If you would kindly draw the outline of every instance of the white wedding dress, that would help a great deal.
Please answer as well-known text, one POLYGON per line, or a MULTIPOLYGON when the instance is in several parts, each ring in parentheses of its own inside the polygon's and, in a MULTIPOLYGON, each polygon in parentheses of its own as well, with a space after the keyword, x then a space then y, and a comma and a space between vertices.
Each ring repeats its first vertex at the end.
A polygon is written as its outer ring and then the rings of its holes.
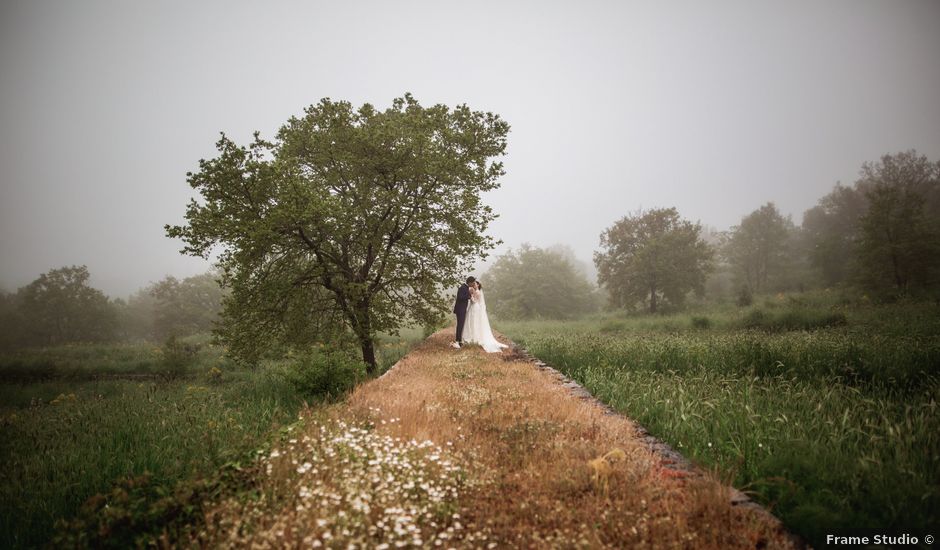
POLYGON ((508 346, 499 342, 492 333, 486 310, 484 295, 482 291, 476 291, 471 294, 471 298, 467 311, 462 339, 466 342, 475 343, 481 345, 486 352, 492 353, 499 352, 508 346))

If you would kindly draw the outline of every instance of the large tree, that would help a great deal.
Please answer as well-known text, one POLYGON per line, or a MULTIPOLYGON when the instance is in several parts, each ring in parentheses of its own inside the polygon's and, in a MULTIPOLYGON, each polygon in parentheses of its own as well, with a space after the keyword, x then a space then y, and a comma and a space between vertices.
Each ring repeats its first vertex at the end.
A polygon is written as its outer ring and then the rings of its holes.
POLYGON ((732 227, 726 243, 723 248, 723 254, 740 282, 752 292, 759 293, 767 290, 769 284, 775 276, 779 280, 788 268, 790 242, 796 231, 791 219, 783 217, 772 202, 768 203, 744 217, 739 225, 732 227))
POLYGON ((863 282, 874 288, 892 287, 901 292, 913 287, 937 286, 940 266, 940 162, 933 162, 912 150, 892 155, 884 155, 879 162, 863 164, 861 181, 867 185, 868 210, 860 219, 860 237, 858 241, 858 257, 863 270, 860 274, 863 282))
POLYGON ((911 286, 931 286, 937 284, 937 245, 940 227, 940 163, 932 161, 912 150, 884 156, 878 161, 863 164, 859 178, 852 187, 838 185, 815 206, 804 214, 803 228, 810 245, 810 260, 829 284, 851 281, 860 282, 877 289, 892 287, 901 291, 911 286))
POLYGON ((90 286, 88 282, 90 275, 86 265, 64 267, 41 274, 38 278, 18 291, 16 298, 18 317, 22 324, 23 344, 54 345, 69 342, 91 342, 112 340, 116 334, 117 311, 114 306, 103 292, 90 286))
POLYGON ((802 227, 808 246, 809 262, 821 273, 824 283, 832 285, 848 280, 856 270, 856 247, 859 239, 860 219, 868 209, 868 201, 864 192, 857 188, 836 184, 832 191, 820 199, 817 205, 806 211, 803 216, 802 227))
POLYGON ((609 290, 611 306, 632 308, 639 302, 646 302, 649 311, 654 314, 663 300, 674 306, 681 305, 689 291, 703 293, 705 279, 712 266, 714 251, 701 237, 701 226, 680 218, 676 208, 662 208, 638 213, 624 217, 605 230, 600 237, 601 251, 595 252, 594 261, 598 270, 598 282, 609 290))
POLYGON ((482 279, 486 294, 490 297, 489 306, 494 314, 503 318, 537 318, 566 319, 596 310, 595 289, 583 272, 570 248, 557 245, 544 250, 524 244, 516 251, 510 250, 498 257, 482 279))
POLYGON ((349 102, 324 99, 281 127, 273 142, 262 140, 257 132, 250 146, 238 146, 223 134, 217 145, 219 157, 200 161, 200 171, 187 174, 190 185, 202 195, 203 205, 191 200, 183 226, 166 226, 167 235, 185 240, 184 253, 207 257, 214 246, 221 245, 222 282, 233 291, 223 305, 224 328, 220 333, 239 359, 256 359, 267 343, 304 341, 333 332, 339 323, 356 336, 364 361, 375 370, 374 338, 377 331, 394 331, 408 322, 433 322, 446 307, 441 290, 452 285, 497 243, 484 233, 496 214, 481 201, 481 193, 497 188, 504 166, 493 159, 504 154, 509 125, 494 113, 473 111, 465 105, 423 107, 408 93, 382 112, 368 103, 355 110, 349 102))

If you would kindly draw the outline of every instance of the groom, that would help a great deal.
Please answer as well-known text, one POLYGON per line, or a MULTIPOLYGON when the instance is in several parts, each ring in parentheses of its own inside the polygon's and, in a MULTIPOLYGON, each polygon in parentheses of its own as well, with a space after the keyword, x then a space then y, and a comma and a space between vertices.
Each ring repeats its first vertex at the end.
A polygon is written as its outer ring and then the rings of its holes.
POLYGON ((455 341, 451 346, 458 349, 462 346, 462 336, 466 315, 468 305, 470 297, 469 285, 476 280, 471 276, 466 279, 466 283, 461 285, 458 289, 456 300, 453 310, 457 318, 455 341))

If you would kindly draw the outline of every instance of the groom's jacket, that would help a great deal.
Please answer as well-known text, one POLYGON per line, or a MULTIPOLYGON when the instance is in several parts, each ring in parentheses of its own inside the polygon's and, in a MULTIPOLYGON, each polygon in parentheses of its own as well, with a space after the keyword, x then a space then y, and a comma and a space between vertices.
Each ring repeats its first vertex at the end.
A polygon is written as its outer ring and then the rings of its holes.
POLYGON ((467 284, 462 284, 458 289, 457 295, 453 311, 456 314, 466 312, 470 296, 469 288, 467 284))

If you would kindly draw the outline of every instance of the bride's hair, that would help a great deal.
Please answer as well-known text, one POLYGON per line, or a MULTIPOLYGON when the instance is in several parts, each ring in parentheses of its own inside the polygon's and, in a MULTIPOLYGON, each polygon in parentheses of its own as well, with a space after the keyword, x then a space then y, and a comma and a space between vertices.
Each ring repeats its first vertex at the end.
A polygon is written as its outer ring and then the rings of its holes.
POLYGON ((474 281, 476 282, 479 291, 483 289, 482 284, 479 280, 474 281))

